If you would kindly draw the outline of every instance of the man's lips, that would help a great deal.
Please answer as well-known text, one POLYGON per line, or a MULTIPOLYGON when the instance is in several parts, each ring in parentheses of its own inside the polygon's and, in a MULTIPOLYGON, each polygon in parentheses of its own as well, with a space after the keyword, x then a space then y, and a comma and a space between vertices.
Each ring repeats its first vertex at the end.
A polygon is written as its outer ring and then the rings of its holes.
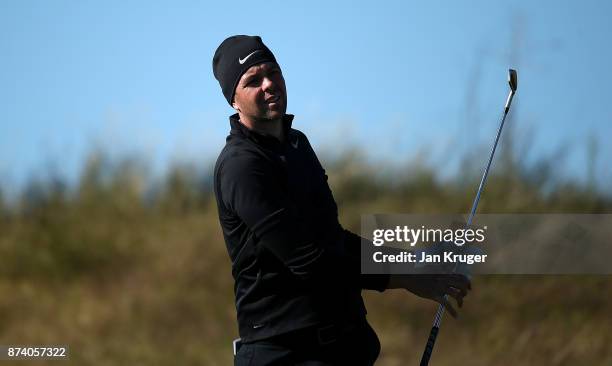
POLYGON ((275 96, 265 99, 265 102, 268 103, 274 103, 280 100, 280 96, 275 96))

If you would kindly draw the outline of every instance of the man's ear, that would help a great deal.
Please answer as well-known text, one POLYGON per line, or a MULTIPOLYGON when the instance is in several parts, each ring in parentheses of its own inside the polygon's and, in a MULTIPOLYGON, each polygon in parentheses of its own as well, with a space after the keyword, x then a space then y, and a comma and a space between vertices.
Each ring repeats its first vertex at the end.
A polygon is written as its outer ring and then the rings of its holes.
POLYGON ((232 106, 236 111, 240 112, 240 108, 239 107, 235 101, 232 102, 232 106))

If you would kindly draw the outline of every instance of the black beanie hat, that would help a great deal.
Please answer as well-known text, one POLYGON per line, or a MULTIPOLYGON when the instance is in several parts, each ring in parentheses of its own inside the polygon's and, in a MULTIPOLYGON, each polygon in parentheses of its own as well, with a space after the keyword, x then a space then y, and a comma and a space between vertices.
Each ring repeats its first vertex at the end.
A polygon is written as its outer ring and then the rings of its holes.
POLYGON ((277 62, 271 51, 266 47, 259 36, 234 35, 226 39, 220 44, 215 53, 213 59, 213 72, 221 87, 223 94, 231 106, 234 96, 236 87, 241 77, 251 66, 266 62, 277 62))

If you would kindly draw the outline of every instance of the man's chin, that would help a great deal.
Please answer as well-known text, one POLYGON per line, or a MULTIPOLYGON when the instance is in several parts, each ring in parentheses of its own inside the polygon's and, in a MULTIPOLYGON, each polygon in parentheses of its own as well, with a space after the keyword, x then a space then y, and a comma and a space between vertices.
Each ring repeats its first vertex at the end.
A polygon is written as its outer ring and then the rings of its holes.
POLYGON ((272 110, 267 112, 266 115, 266 119, 275 120, 279 119, 283 117, 285 113, 283 111, 277 110, 272 110))

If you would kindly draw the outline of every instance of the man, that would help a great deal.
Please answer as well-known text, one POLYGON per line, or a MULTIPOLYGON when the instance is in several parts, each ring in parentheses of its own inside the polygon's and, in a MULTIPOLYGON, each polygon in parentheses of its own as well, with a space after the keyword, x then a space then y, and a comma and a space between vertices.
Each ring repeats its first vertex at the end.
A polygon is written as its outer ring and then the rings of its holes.
POLYGON ((405 288, 421 296, 444 303, 451 314, 456 315, 455 310, 443 299, 444 293, 453 296, 461 306, 469 286, 467 279, 457 276, 368 276, 360 274, 360 237, 342 228, 338 221, 337 207, 327 183, 327 177, 306 136, 292 127, 293 115, 286 114, 287 98, 285 82, 280 67, 271 51, 265 46, 260 37, 240 35, 226 38, 216 50, 213 60, 213 71, 227 101, 238 112, 230 117, 231 132, 215 166, 215 189, 220 221, 228 251, 231 258, 240 337, 243 343, 235 358, 235 365, 372 365, 380 352, 379 339, 366 321, 361 289, 383 290, 390 288, 405 288))

